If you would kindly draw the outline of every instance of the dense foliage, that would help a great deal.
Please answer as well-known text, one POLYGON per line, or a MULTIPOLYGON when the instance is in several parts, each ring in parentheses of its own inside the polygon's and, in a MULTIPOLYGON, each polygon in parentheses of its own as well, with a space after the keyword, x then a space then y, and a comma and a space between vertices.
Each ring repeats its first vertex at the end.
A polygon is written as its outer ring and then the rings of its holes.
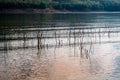
POLYGON ((26 8, 35 8, 44 9, 48 8, 52 9, 63 10, 78 11, 92 11, 90 10, 99 11, 104 11, 102 10, 111 11, 120 11, 120 0, 0 0, 0 9, 10 9, 8 8, 12 9, 21 8, 19 9, 26 8))

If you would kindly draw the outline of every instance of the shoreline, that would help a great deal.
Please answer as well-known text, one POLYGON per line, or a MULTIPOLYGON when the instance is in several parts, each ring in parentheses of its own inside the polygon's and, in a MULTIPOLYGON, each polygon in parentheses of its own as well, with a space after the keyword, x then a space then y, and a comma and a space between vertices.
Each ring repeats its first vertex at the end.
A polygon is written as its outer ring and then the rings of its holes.
POLYGON ((0 14, 58 14, 56 13, 60 14, 61 12, 61 14, 74 13, 120 13, 120 11, 73 11, 61 10, 47 9, 2 9, 4 10, 0 10, 0 14))

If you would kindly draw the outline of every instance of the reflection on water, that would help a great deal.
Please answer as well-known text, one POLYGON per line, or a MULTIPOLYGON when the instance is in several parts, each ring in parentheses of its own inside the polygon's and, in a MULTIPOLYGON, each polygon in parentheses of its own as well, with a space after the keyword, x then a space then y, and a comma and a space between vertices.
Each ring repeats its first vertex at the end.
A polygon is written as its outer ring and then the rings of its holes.
POLYGON ((120 72, 120 62, 119 64, 120 58, 119 50, 120 34, 120 23, 119 25, 120 20, 118 17, 120 14, 118 13, 99 13, 101 14, 95 13, 84 13, 86 14, 80 13, 82 14, 45 14, 47 15, 39 14, 34 14, 26 15, 22 14, 18 15, 1 15, 0 24, 1 28, 0 35, 0 80, 114 80, 119 80, 120 72))

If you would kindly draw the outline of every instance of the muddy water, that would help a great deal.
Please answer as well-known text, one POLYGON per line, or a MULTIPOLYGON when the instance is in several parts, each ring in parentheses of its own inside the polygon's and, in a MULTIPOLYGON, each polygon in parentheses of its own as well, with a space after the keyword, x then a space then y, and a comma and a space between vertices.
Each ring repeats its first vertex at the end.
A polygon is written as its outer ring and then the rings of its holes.
POLYGON ((0 71, 0 80, 119 80, 120 78, 120 22, 120 18, 119 20, 120 13, 73 13, 71 14, 18 14, 0 15, 0 71))

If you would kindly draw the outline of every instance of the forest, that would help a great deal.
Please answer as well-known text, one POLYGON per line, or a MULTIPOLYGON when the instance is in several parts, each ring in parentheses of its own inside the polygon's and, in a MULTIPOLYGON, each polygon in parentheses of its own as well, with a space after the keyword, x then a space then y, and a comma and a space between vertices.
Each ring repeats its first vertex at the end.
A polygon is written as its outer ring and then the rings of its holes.
POLYGON ((0 9, 28 9, 26 8, 35 9, 48 9, 61 10, 76 11, 120 11, 120 0, 0 0, 0 9))

